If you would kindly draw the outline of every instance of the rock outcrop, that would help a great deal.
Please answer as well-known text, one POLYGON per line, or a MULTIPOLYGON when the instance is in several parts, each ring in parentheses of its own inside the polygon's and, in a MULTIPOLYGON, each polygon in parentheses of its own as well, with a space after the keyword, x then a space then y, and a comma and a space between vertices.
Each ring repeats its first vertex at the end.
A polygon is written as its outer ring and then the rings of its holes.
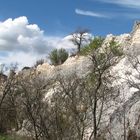
MULTIPOLYGON (((108 43, 113 39, 119 43, 124 53, 124 55, 120 61, 114 66, 110 69, 110 73, 116 77, 114 81, 112 81, 112 86, 120 88, 120 95, 119 95, 117 104, 116 105, 114 101, 110 101, 112 105, 115 104, 115 107, 111 108, 108 118, 110 118, 108 120, 107 127, 108 127, 110 131, 106 132, 106 136, 107 140, 124 140, 124 134, 129 139, 130 136, 131 138, 131 133, 129 132, 133 132, 132 134, 135 134, 136 138, 140 140, 140 130, 139 132, 140 126, 140 79, 140 45, 140 22, 136 22, 133 29, 133 32, 129 34, 123 34, 119 36, 115 36, 111 34, 107 36, 104 42, 104 45, 108 43), (132 63, 136 63, 137 60, 138 64, 134 66, 132 63), (133 85, 130 86, 130 81, 132 82, 133 80, 133 85), (134 85, 136 84, 137 86, 134 85)), ((60 75, 64 75, 68 76, 72 74, 72 73, 76 73, 77 75, 82 76, 86 75, 90 70, 91 69, 89 69, 92 64, 92 63, 89 57, 81 56, 77 56, 73 57, 69 57, 65 63, 61 65, 57 66, 54 66, 47 63, 40 65, 36 68, 37 73, 38 73, 49 78, 53 78, 60 74, 60 75)))
POLYGON ((49 78, 53 78, 57 76, 57 75, 70 76, 71 74, 75 74, 75 73, 80 76, 83 76, 87 74, 91 65, 92 65, 92 63, 89 57, 81 56, 76 56, 74 57, 69 57, 62 65, 54 66, 47 63, 42 64, 44 65, 39 65, 36 70, 37 70, 37 72, 45 76, 48 76, 49 78))
POLYGON ((140 56, 140 23, 136 23, 134 27, 133 32, 130 34, 128 42, 126 40, 126 44, 129 46, 123 46, 128 48, 123 48, 125 55, 119 63, 111 69, 112 74, 117 77, 119 77, 114 80, 112 84, 119 87, 120 89, 120 94, 119 99, 120 103, 116 106, 116 108, 110 116, 110 120, 109 125, 110 133, 109 131, 107 139, 112 140, 110 139, 117 140, 124 140, 124 137, 129 140, 131 136, 132 137, 136 137, 132 139, 140 140, 140 131, 139 133, 140 125, 140 120, 139 122, 140 114, 140 94, 139 90, 140 78, 140 71, 139 73, 140 67, 140 62, 139 64, 140 56))

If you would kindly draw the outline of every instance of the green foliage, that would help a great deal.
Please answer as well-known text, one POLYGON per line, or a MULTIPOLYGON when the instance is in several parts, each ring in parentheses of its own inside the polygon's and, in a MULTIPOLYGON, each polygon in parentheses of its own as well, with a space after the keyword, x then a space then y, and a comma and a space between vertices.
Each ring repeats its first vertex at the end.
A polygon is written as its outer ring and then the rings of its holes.
POLYGON ((57 65, 59 61, 58 60, 58 51, 59 50, 55 49, 49 54, 49 57, 51 61, 51 63, 55 65, 56 63, 57 65))
MULTIPOLYGON (((95 37, 93 41, 88 45, 82 48, 80 54, 83 55, 88 55, 92 53, 94 51, 95 51, 102 46, 104 39, 105 38, 99 37, 95 37)), ((114 54, 112 55, 118 56, 122 56, 123 54, 122 50, 120 48, 119 44, 113 40, 112 40, 109 45, 109 48, 107 47, 106 49, 110 49, 108 50, 114 54)), ((104 57, 103 54, 100 54, 100 57, 103 58, 104 57)))
POLYGON ((0 135, 0 140, 31 140, 31 138, 23 137, 15 135, 0 135))
POLYGON ((50 60, 53 65, 59 65, 65 62, 68 57, 68 53, 65 49, 61 48, 62 49, 55 49, 51 52, 49 56, 50 60))
POLYGON ((0 140, 15 140, 9 136, 0 135, 0 140))
POLYGON ((35 67, 39 66, 37 65, 41 65, 46 61, 44 59, 40 59, 38 60, 37 60, 34 66, 35 67))
POLYGON ((122 56, 123 54, 122 50, 120 48, 119 44, 113 40, 111 41, 109 46, 112 53, 116 56, 122 56))
POLYGON ((93 51, 100 47, 101 47, 102 44, 104 40, 104 38, 100 37, 95 37, 92 42, 88 45, 82 48, 80 52, 80 55, 87 55, 91 53, 93 51))

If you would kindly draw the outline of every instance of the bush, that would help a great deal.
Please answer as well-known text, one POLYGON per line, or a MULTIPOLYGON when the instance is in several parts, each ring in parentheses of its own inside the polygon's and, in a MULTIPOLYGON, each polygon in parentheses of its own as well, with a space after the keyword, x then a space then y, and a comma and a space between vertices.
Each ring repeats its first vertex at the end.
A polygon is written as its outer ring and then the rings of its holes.
POLYGON ((80 52, 80 55, 86 55, 90 54, 93 50, 95 50, 100 47, 101 47, 102 44, 104 40, 104 38, 99 37, 95 37, 93 41, 88 45, 82 48, 80 52))
POLYGON ((122 56, 123 54, 123 52, 120 48, 119 44, 113 40, 110 42, 110 46, 109 46, 112 53, 117 56, 122 56))
POLYGON ((133 130, 129 130, 128 133, 127 140, 137 140, 138 138, 136 132, 133 130))
POLYGON ((34 66, 35 67, 39 66, 37 65, 41 65, 46 61, 44 59, 40 59, 38 60, 37 60, 34 66))
POLYGON ((49 56, 51 63, 51 64, 55 65, 59 65, 64 63, 68 57, 68 53, 65 49, 61 48, 62 49, 55 49, 51 52, 49 56))
POLYGON ((18 136, 14 134, 8 135, 2 135, 1 133, 0 138, 0 140, 33 140, 30 138, 26 137, 18 136))
MULTIPOLYGON (((102 45, 104 40, 105 39, 101 37, 98 37, 94 38, 94 39, 89 45, 82 48, 80 54, 83 55, 89 55, 90 54, 97 49, 102 47, 102 45)), ((113 40, 112 40, 109 45, 106 49, 109 49, 110 52, 114 54, 112 55, 118 56, 122 56, 123 55, 123 51, 120 49, 120 45, 116 42, 113 40)))

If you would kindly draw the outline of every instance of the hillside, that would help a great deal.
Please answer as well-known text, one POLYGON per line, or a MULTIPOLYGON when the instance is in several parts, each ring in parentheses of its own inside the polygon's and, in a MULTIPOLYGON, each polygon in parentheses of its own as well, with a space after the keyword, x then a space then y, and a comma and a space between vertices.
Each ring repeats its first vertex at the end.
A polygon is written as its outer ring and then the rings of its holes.
MULTIPOLYGON (((140 23, 136 23, 131 33, 127 34, 123 34, 119 36, 107 35, 100 48, 94 48, 94 50, 91 54, 83 56, 79 55, 69 57, 63 64, 55 66, 48 63, 44 63, 33 69, 24 70, 13 76, 9 76, 7 83, 1 89, 4 96, 14 111, 14 113, 5 112, 7 116, 13 113, 13 124, 7 124, 11 132, 25 136, 32 137, 36 140, 93 140, 140 140, 140 119, 139 121, 140 113, 140 39, 140 23), (119 49, 123 52, 122 55, 116 55, 110 45, 111 40, 119 43, 119 49)), ((1 124, 4 132, 7 120, 4 120, 1 124)), ((5 101, 3 107, 8 106, 5 101)))
MULTIPOLYGON (((135 62, 136 59, 139 59, 140 53, 140 26, 138 23, 134 25, 133 31, 129 34, 123 34, 119 36, 115 36, 111 34, 107 36, 104 42, 103 46, 108 43, 113 39, 118 42, 123 50, 124 54, 124 55, 115 66, 111 67, 110 72, 115 78, 116 79, 112 81, 112 85, 113 87, 117 87, 120 89, 120 93, 118 97, 117 98, 117 104, 116 101, 110 101, 110 104, 112 104, 113 108, 110 108, 109 113, 106 117, 108 118, 108 124, 110 128, 110 132, 114 139, 115 140, 119 140, 117 139, 123 140, 124 131, 122 131, 124 126, 124 109, 125 107, 126 131, 127 135, 129 135, 130 131, 134 131, 135 135, 139 138, 140 138, 139 128, 140 124, 139 119, 140 114, 139 110, 140 110, 139 106, 140 102, 139 89, 139 81, 140 83, 139 75, 140 77, 139 68, 139 62, 137 65, 138 70, 133 66, 131 62, 135 62), (130 86, 128 82, 132 77, 134 83, 132 84, 138 84, 137 87, 133 85, 130 86)), ((54 77, 54 75, 61 74, 66 76, 67 75, 71 75, 72 73, 76 73, 80 76, 86 75, 90 70, 90 66, 92 65, 92 61, 90 60, 89 56, 74 56, 76 57, 71 57, 63 64, 57 67, 49 65, 48 63, 43 63, 45 64, 37 66, 37 71, 44 75, 54 77)), ((111 140, 110 134, 107 133, 107 140, 111 140)))

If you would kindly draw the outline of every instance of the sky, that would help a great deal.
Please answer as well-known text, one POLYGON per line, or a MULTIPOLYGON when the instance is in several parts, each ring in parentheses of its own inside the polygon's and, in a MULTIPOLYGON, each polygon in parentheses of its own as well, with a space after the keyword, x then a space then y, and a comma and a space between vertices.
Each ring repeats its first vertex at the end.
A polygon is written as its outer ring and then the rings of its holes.
POLYGON ((4 63, 8 64, 17 62, 20 66, 20 67, 33 65, 37 59, 43 58, 47 56, 50 51, 55 48, 64 48, 68 49, 76 47, 68 40, 64 38, 70 34, 78 28, 84 28, 89 29, 93 36, 99 35, 100 36, 105 36, 110 33, 116 35, 127 33, 131 32, 134 22, 135 21, 140 19, 140 0, 0 0, 0 64, 4 63))

